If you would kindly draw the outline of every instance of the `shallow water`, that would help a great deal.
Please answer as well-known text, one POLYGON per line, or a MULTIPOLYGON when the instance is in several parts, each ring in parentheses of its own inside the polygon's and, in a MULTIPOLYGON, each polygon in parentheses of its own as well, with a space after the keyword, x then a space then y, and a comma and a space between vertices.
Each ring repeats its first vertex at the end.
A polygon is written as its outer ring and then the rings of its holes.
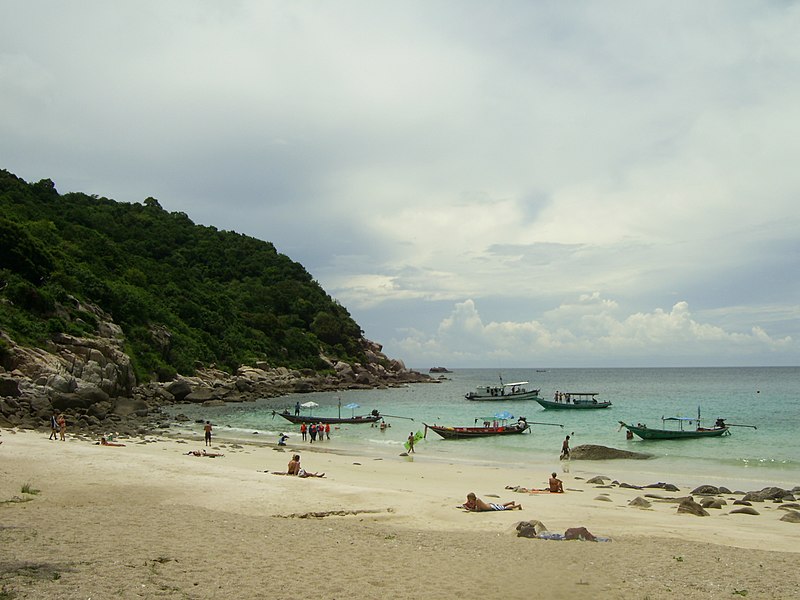
MULTIPOLYGON (((321 444, 373 454, 397 454, 404 451, 403 445, 410 432, 424 429, 424 424, 469 425, 502 411, 527 418, 532 425, 532 434, 468 440, 444 440, 430 430, 416 450, 430 458, 463 462, 500 462, 524 468, 526 464, 548 462, 556 464, 564 435, 571 434, 571 445, 596 444, 654 454, 651 461, 624 461, 626 468, 648 473, 679 474, 688 479, 728 478, 789 487, 800 484, 800 367, 767 368, 648 368, 626 369, 550 369, 544 372, 521 369, 465 369, 446 374, 439 384, 418 384, 402 388, 301 394, 215 408, 180 404, 171 408, 170 414, 182 413, 192 419, 209 419, 228 434, 274 442, 281 431, 289 434, 293 443, 299 443, 299 427, 271 413, 294 407, 295 402, 318 402, 312 414, 331 416, 369 413, 373 408, 382 412, 391 426, 383 432, 367 424, 343 425, 331 432, 332 440, 321 444), (598 398, 614 403, 609 409, 581 411, 545 411, 534 401, 467 401, 463 395, 479 386, 496 385, 501 375, 505 382, 529 381, 528 388, 540 388, 542 398, 551 399, 555 391, 598 392, 598 398), (711 426, 717 417, 724 417, 728 423, 754 425, 758 428, 733 427, 731 436, 707 439, 664 441, 627 440, 618 421, 661 427, 661 416, 696 417, 699 406, 704 424, 711 426), (343 407, 353 401, 362 408, 352 410, 343 407)), ((201 435, 201 425, 192 423, 187 427, 201 435)))

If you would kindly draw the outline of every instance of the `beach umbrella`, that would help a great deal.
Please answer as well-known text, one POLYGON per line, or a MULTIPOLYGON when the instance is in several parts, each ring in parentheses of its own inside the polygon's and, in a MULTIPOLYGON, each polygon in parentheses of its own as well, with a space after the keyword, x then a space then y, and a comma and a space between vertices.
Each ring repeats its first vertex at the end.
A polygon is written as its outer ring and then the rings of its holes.
POLYGON ((301 407, 306 408, 310 410, 314 408, 319 406, 319 404, 315 402, 311 401, 301 404, 301 407))
POLYGON ((349 408, 352 412, 352 416, 354 416, 354 410, 361 407, 360 406, 360 405, 354 402, 352 402, 345 405, 345 408, 349 408))
POLYGON ((502 412, 497 413, 493 416, 497 419, 502 420, 506 420, 511 419, 514 417, 513 416, 510 412, 506 411, 502 411, 502 412))

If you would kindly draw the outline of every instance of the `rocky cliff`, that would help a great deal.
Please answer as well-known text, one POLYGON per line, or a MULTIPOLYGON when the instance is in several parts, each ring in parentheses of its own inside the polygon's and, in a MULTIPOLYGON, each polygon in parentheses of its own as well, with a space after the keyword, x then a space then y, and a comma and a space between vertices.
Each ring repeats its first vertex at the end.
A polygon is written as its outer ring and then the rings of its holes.
POLYGON ((412 383, 435 382, 431 377, 406 368, 402 361, 389 359, 378 344, 364 339, 366 362, 352 364, 331 361, 321 357, 330 367, 324 371, 292 370, 263 363, 242 367, 233 375, 212 367, 199 370, 194 376, 177 378, 165 383, 137 383, 130 358, 125 352, 122 330, 106 315, 94 309, 97 316, 102 318, 97 337, 77 337, 60 334, 45 348, 22 347, 2 332, 0 336, 5 346, 0 369, 0 427, 46 428, 54 411, 64 413, 71 428, 100 432, 110 429, 121 432, 140 433, 162 426, 160 411, 162 406, 179 402, 215 404, 251 401, 260 398, 281 396, 287 393, 400 386, 412 383))

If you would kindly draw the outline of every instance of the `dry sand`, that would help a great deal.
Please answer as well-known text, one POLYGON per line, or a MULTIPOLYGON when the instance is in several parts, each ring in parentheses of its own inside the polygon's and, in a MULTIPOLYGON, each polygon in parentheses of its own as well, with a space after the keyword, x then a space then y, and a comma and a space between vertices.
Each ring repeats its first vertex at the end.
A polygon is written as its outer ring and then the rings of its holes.
MULTIPOLYGON (((772 502, 754 504, 760 515, 730 514, 731 504, 704 517, 677 514, 675 503, 655 502, 649 510, 630 507, 630 500, 647 492, 684 497, 692 488, 682 487, 679 493, 588 485, 592 465, 583 465, 564 475, 566 494, 522 494, 505 486, 545 487, 549 465, 531 465, 529 471, 494 465, 474 466, 432 460, 421 451, 414 456, 352 456, 334 441, 312 448, 302 444, 285 448, 215 438, 212 451, 225 453, 221 458, 186 456, 188 450, 202 449, 202 442, 166 437, 121 440, 126 447, 103 447, 75 436, 64 442, 48 441, 47 433, 2 431, 0 450, 0 599, 210 598, 341 599, 370 598, 586 598, 800 598, 800 525, 779 520, 785 511, 772 502), (515 524, 535 518, 557 533, 580 525, 612 542, 551 541, 516 537, 515 524), (457 508, 470 490, 487 501, 518 501, 524 510, 471 514, 457 508), (263 472, 284 470, 294 447, 300 451, 305 469, 326 472, 326 477, 301 479, 263 472), (39 493, 22 493, 25 483, 39 493)), ((630 470, 603 474, 639 485, 646 485, 630 470)))

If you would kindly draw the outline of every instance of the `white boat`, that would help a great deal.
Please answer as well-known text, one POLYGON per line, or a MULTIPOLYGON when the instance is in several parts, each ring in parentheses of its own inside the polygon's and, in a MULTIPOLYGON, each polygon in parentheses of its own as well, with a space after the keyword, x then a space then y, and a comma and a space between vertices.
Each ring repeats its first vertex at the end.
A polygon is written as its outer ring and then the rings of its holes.
POLYGON ((534 400, 538 398, 539 393, 539 389, 528 390, 525 386, 530 383, 527 381, 523 381, 511 383, 503 383, 501 377, 499 386, 478 386, 476 391, 465 394, 465 399, 473 401, 505 401, 534 400))

